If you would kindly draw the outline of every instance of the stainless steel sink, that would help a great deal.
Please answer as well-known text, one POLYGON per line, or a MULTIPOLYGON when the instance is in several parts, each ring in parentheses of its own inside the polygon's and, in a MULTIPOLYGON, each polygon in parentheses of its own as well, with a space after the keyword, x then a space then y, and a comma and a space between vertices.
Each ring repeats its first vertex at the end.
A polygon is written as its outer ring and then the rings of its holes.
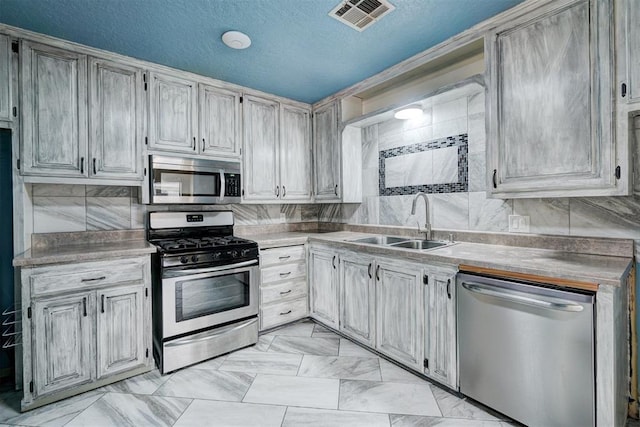
POLYGON ((389 245, 394 247, 409 248, 407 249, 421 250, 434 249, 440 247, 445 246, 449 244, 449 242, 429 240, 410 240, 408 241, 400 242, 389 245))
POLYGON ((410 239, 405 237, 389 236, 372 236, 353 240, 350 241, 356 243, 361 243, 379 245, 390 245, 408 241, 410 239))

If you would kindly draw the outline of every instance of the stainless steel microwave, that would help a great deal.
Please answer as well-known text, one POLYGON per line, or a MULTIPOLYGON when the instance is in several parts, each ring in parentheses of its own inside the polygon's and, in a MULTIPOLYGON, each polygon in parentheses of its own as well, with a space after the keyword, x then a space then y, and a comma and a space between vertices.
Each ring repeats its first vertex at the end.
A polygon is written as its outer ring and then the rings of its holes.
POLYGON ((241 199, 241 168, 239 162, 170 157, 151 155, 149 161, 150 166, 149 193, 149 200, 151 204, 218 204, 239 203, 241 199))

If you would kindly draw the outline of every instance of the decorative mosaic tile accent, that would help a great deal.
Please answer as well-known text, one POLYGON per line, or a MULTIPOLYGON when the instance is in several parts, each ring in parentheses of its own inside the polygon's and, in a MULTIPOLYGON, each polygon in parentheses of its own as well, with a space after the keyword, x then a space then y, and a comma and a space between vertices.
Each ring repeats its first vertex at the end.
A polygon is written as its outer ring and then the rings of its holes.
POLYGON ((425 142, 403 146, 385 150, 379 151, 379 195, 383 196, 404 195, 415 194, 419 192, 432 193, 444 193, 467 192, 469 187, 468 170, 468 133, 456 135, 425 142), (386 187, 385 170, 386 160, 394 157, 406 155, 455 146, 458 148, 458 182, 417 185, 412 185, 400 187, 386 187))

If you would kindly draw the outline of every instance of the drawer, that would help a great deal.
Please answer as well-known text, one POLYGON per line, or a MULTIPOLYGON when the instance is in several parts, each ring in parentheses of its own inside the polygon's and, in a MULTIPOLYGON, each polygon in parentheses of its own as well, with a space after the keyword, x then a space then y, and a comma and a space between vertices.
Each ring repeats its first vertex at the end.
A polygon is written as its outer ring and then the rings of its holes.
POLYGON ((284 300, 289 300, 304 297, 308 294, 308 287, 305 279, 298 279, 296 280, 283 282, 274 285, 264 286, 260 288, 260 298, 261 304, 267 304, 284 300))
POLYGON ((308 309, 307 298, 305 297, 294 300, 278 303, 266 305, 260 311, 261 330, 263 330, 286 323, 288 323, 308 316, 308 309))
POLYGON ((30 281, 32 296, 71 290, 78 290, 83 288, 100 287, 106 285, 115 285, 123 283, 144 282, 150 271, 149 259, 137 258, 135 259, 124 259, 116 261, 69 264, 51 267, 35 268, 30 272, 30 281))
POLYGON ((261 269, 261 283, 264 284, 272 283, 306 276, 306 262, 296 262, 298 263, 280 265, 264 268, 261 269))
POLYGON ((260 264, 264 267, 281 264, 302 261, 306 259, 305 247, 302 245, 297 246, 292 246, 260 250, 260 264))

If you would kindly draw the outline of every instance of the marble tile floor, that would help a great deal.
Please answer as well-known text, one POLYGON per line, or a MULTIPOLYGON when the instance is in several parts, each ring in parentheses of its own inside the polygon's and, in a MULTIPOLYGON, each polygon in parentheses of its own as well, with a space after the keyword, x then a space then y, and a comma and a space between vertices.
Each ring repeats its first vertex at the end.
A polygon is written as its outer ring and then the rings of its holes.
POLYGON ((0 393, 0 425, 39 426, 334 426, 435 426, 502 427, 513 423, 472 402, 462 399, 312 322, 305 320, 262 335, 256 345, 162 376, 157 370, 21 414, 19 410, 20 395, 13 391, 0 393))

